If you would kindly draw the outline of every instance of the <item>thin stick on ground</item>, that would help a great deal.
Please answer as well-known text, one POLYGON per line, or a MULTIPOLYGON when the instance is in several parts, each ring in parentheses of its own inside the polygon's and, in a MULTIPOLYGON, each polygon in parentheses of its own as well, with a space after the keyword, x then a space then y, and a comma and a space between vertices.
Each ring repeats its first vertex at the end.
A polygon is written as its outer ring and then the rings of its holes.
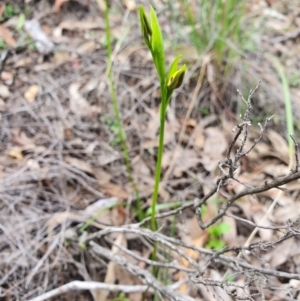
MULTIPOLYGON (((283 278, 300 280, 300 274, 294 273, 290 273, 269 269, 257 267, 233 256, 224 255, 224 253, 234 252, 238 252, 242 250, 246 250, 251 251, 255 249, 260 249, 265 250, 272 248, 286 240, 299 236, 298 220, 287 225, 286 230, 288 231, 274 241, 265 243, 258 243, 250 245, 247 247, 236 247, 226 248, 223 250, 218 252, 187 244, 178 239, 166 236, 158 232, 153 232, 149 229, 136 227, 136 225, 129 225, 121 227, 108 227, 105 229, 96 233, 89 235, 86 239, 87 242, 91 241, 93 246, 98 245, 92 239, 103 237, 112 233, 133 233, 150 239, 166 246, 183 258, 194 268, 194 273, 189 274, 199 274, 199 271, 203 270, 203 265, 188 257, 179 246, 199 252, 199 253, 210 257, 209 261, 220 262, 226 266, 238 269, 243 268, 267 275, 270 275, 283 278)), ((172 268, 176 269, 175 264, 172 268)))
POLYGON ((41 301, 48 300, 56 296, 61 296, 61 295, 71 291, 92 290, 97 290, 113 292, 121 292, 128 293, 145 292, 149 287, 146 285, 123 285, 109 284, 100 282, 92 281, 73 281, 62 286, 52 290, 32 299, 27 301, 41 301))
POLYGON ((121 266, 133 275, 137 276, 144 283, 151 287, 156 291, 160 293, 171 300, 178 301, 193 301, 193 298, 181 294, 181 293, 177 292, 172 289, 161 284, 155 277, 151 275, 151 273, 144 269, 142 269, 138 266, 131 263, 124 257, 114 254, 109 250, 98 245, 94 242, 92 240, 89 244, 93 250, 93 251, 102 256, 116 263, 121 266))

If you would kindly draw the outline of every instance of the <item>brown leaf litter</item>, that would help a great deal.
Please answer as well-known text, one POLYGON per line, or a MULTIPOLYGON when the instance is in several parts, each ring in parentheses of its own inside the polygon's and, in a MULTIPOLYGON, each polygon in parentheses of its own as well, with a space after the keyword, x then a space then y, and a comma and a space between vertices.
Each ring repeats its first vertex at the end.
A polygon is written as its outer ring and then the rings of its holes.
MULTIPOLYGON (((63 13, 69 1, 55 1, 54 6, 44 0, 46 17, 40 16, 37 31, 28 29, 34 40, 40 33, 47 42, 48 49, 16 51, 9 55, 1 71, 0 84, 1 138, 0 151, 1 212, 0 223, 3 230, 0 234, 0 284, 3 288, 2 298, 14 299, 17 295, 27 300, 75 279, 81 279, 133 285, 140 284, 139 280, 123 270, 112 261, 105 261, 78 246, 77 239, 82 233, 79 229, 89 220, 91 225, 84 231, 91 233, 109 226, 122 226, 134 218, 127 211, 135 199, 122 157, 121 146, 110 141, 116 135, 102 119, 105 114, 114 121, 109 91, 105 75, 106 65, 105 45, 103 41, 105 23, 97 3, 82 3, 88 12, 81 17, 63 13)), ((166 122, 163 174, 169 169, 171 159, 175 155, 174 167, 168 179, 161 185, 159 203, 170 203, 179 200, 185 202, 208 192, 220 172, 218 163, 225 158, 234 125, 213 113, 205 117, 195 108, 191 116, 185 119, 193 87, 193 78, 171 101, 166 122), (176 147, 182 124, 186 126, 181 143, 176 147)), ((159 125, 159 95, 154 70, 149 68, 149 55, 138 45, 129 44, 118 50, 114 63, 117 69, 119 104, 131 159, 134 180, 141 193, 143 205, 148 206, 153 186, 159 125)), ((286 140, 275 130, 269 128, 264 139, 242 162, 236 173, 236 179, 247 185, 258 185, 289 172, 289 158, 286 140)), ((277 193, 276 189, 254 196, 246 196, 237 201, 228 214, 259 223, 277 193)), ((298 242, 293 238, 266 254, 257 254, 269 267, 298 272, 299 261, 298 242)), ((269 215, 265 225, 284 224, 287 219, 299 216, 299 181, 287 185, 273 213, 269 215)), ((144 269, 150 269, 144 262, 133 259, 117 248, 113 242, 146 259, 150 258, 151 248, 148 241, 141 242, 137 238, 121 234, 109 236, 110 241, 99 240, 99 243, 144 269)), ((210 238, 209 233, 200 229, 194 213, 179 213, 176 223, 176 237, 197 247, 204 247, 210 238)), ((221 237, 229 247, 243 243, 254 227, 226 215, 222 221, 230 224, 230 230, 221 237)), ((179 286, 179 291, 190 294, 199 300, 230 299, 223 292, 194 286, 187 282, 179 286)), ((291 24, 288 18, 279 14, 268 14, 268 27, 275 29, 278 35, 285 35, 285 26, 291 24)), ((114 295, 93 291, 89 294, 82 292, 65 296, 73 300, 112 300, 114 295)), ((0 34, 9 46, 14 47, 19 38, 14 26, 5 23, 0 25, 0 34)), ((245 188, 243 184, 232 181, 217 194, 219 198, 227 198, 245 188)), ((278 231, 260 229, 254 241, 271 241, 278 237, 278 231)), ((115 14, 113 18, 113 32, 117 36, 124 32, 123 16, 115 14)), ((182 248, 183 253, 201 264, 203 259, 198 252, 182 248)), ((213 218, 218 209, 216 203, 210 203, 204 220, 213 218)), ((216 89, 216 71, 211 64, 208 73, 210 85, 216 89)), ((133 16, 137 8, 136 1, 122 1, 133 16)), ((206 276, 221 280, 222 270, 208 270, 206 276)), ((180 272, 175 275, 168 273, 169 281, 184 280, 187 274, 180 272)), ((267 300, 283 300, 287 296, 280 292, 267 295, 267 300)), ((185 258, 173 254, 179 266, 188 268, 189 264, 185 258)), ((200 106, 207 100, 205 83, 199 94, 200 106)), ((286 44, 275 48, 287 56, 291 55, 286 44)), ((251 264, 261 264, 255 255, 245 258, 251 264)), ((141 293, 126 296, 131 300, 142 300, 141 293)), ((251 136, 251 142, 259 135, 259 128, 255 124, 251 127, 257 129, 251 136)), ((187 48, 183 55, 191 54, 197 60, 194 49, 187 48)), ((127 38, 134 42, 138 32, 132 31, 127 38)), ((282 287, 281 279, 272 280, 272 284, 282 287)), ((290 286, 299 290, 299 284, 291 281, 290 286)), ((161 221, 170 225, 171 217, 161 221)), ((274 92, 280 85, 275 79, 274 92)), ((217 95, 209 104, 219 101, 217 95)))

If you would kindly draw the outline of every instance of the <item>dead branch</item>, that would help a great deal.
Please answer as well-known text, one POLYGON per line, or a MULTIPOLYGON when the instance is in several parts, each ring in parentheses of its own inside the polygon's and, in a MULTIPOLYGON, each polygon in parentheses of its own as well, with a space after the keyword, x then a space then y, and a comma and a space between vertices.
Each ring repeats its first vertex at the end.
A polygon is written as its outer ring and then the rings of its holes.
MULTIPOLYGON (((221 255, 231 251, 238 252, 242 250, 253 250, 257 248, 262 250, 266 250, 269 248, 274 248, 278 244, 293 237, 300 235, 298 228, 294 229, 290 226, 293 231, 289 231, 274 241, 265 243, 258 243, 252 244, 246 247, 236 247, 226 248, 219 252, 217 252, 203 248, 196 247, 191 245, 188 245, 177 239, 169 237, 157 232, 152 232, 151 230, 143 228, 137 228, 134 226, 125 226, 123 227, 110 227, 88 236, 85 241, 88 242, 96 238, 99 238, 107 235, 111 233, 130 233, 139 234, 142 236, 147 237, 154 241, 161 243, 168 247, 173 251, 187 260, 193 265, 194 269, 192 274, 197 275, 202 275, 207 265, 206 263, 202 265, 199 264, 190 258, 176 246, 181 246, 185 248, 197 251, 201 254, 210 256, 209 261, 212 262, 220 262, 230 267, 240 267, 267 275, 280 277, 288 279, 293 279, 300 280, 300 274, 294 273, 288 273, 275 270, 262 268, 255 266, 249 264, 243 260, 231 256, 221 255)), ((176 270, 176 265, 172 267, 176 270)))
MULTIPOLYGON (((232 204, 237 200, 244 196, 256 194, 269 190, 273 188, 277 188, 300 178, 300 172, 291 172, 291 173, 283 177, 274 180, 269 182, 265 182, 265 184, 261 186, 254 188, 247 188, 232 197, 226 202, 225 206, 219 209, 219 213, 207 223, 203 223, 201 219, 201 215, 197 214, 199 225, 202 229, 206 229, 208 227, 212 225, 222 217, 223 217, 232 204)), ((200 200, 196 200, 194 205, 195 209, 200 207, 205 204, 208 199, 205 197, 200 200)), ((215 194, 217 188, 215 187, 209 195, 215 194)))
POLYGON ((29 300, 30 301, 41 301, 48 300, 56 296, 60 296, 65 293, 72 291, 89 290, 100 290, 112 292, 122 292, 126 293, 143 292, 147 290, 149 286, 143 285, 123 285, 109 284, 100 282, 90 281, 73 281, 62 286, 45 293, 39 296, 29 300))
POLYGON ((116 263, 138 278, 147 285, 159 292, 164 296, 171 300, 178 301, 191 301, 194 299, 188 296, 185 296, 163 285, 153 277, 151 273, 144 269, 142 269, 135 265, 129 262, 126 258, 119 255, 114 254, 106 248, 104 248, 92 241, 90 241, 89 244, 94 252, 95 252, 99 255, 116 263))

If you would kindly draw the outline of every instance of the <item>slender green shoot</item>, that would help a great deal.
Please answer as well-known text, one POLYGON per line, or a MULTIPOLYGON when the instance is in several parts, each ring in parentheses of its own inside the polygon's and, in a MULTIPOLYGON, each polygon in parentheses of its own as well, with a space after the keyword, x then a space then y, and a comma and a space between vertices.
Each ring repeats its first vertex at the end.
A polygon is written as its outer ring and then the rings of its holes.
POLYGON ((294 123, 293 116, 292 107, 289 88, 289 83, 282 66, 278 59, 273 56, 269 56, 276 69, 280 77, 282 83, 285 105, 286 120, 288 139, 289 153, 290 157, 292 157, 294 153, 294 143, 292 139, 291 138, 294 134, 294 123))
POLYGON ((157 162, 155 176, 155 180, 151 210, 151 227, 153 231, 157 230, 155 217, 157 200, 159 191, 159 186, 161 174, 161 167, 164 144, 164 135, 165 121, 167 109, 170 99, 174 90, 175 89, 181 86, 186 70, 186 65, 179 69, 178 64, 180 56, 176 57, 171 65, 166 76, 166 73, 163 38, 160 26, 154 9, 150 6, 150 22, 145 13, 144 7, 140 5, 140 22, 142 35, 147 46, 151 53, 154 64, 155 65, 160 82, 161 101, 160 108, 160 119, 159 142, 157 157, 157 162))
POLYGON ((109 2, 110 1, 106 0, 105 19, 106 41, 107 39, 106 48, 107 46, 108 69, 108 73, 109 87, 112 100, 113 108, 117 126, 118 128, 119 139, 120 139, 122 150, 128 176, 133 188, 137 202, 135 209, 139 221, 144 220, 144 215, 138 189, 134 181, 132 174, 132 170, 131 168, 129 155, 126 143, 126 138, 125 133, 123 129, 123 126, 118 105, 117 95, 116 90, 113 79, 112 68, 112 56, 111 39, 111 35, 109 17, 109 2))
MULTIPOLYGON (((140 18, 141 31, 144 41, 152 55, 153 62, 157 71, 158 76, 160 83, 161 102, 160 107, 160 118, 159 141, 159 145, 157 155, 157 161, 155 175, 155 181, 151 206, 151 229, 156 232, 157 226, 155 216, 159 191, 159 187, 161 176, 161 168, 164 145, 164 133, 167 108, 173 92, 176 88, 180 87, 183 81, 186 70, 186 65, 178 69, 178 64, 180 56, 176 57, 171 65, 167 74, 166 73, 166 67, 164 51, 164 42, 160 26, 155 12, 152 6, 150 9, 150 21, 147 17, 143 6, 140 6, 139 14, 140 18)), ((157 249, 157 245, 155 242, 151 259, 156 260, 157 249)), ((157 269, 153 268, 152 274, 157 276, 157 269)))

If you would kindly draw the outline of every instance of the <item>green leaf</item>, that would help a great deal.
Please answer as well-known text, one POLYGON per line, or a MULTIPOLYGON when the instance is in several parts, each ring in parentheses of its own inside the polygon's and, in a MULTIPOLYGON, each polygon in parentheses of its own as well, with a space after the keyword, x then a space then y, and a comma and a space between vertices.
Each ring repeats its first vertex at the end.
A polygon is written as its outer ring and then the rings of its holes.
POLYGON ((30 7, 28 6, 26 6, 24 10, 24 14, 27 16, 30 15, 31 11, 30 7))
POLYGON ((213 236, 218 237, 226 233, 230 230, 231 226, 228 223, 222 222, 218 224, 216 224, 207 229, 208 232, 213 236))
POLYGON ((229 276, 225 278, 226 283, 232 283, 235 279, 236 278, 232 275, 229 275, 229 276))
POLYGON ((206 247, 210 249, 221 250, 225 247, 225 243, 222 241, 217 239, 213 239, 211 240, 207 243, 206 247))
POLYGON ((179 60, 181 57, 181 55, 180 55, 176 56, 176 57, 172 63, 169 69, 166 82, 168 83, 169 80, 173 73, 174 74, 178 69, 178 64, 179 60))
POLYGON ((22 29, 24 25, 26 20, 25 15, 26 14, 21 13, 19 16, 18 20, 17 27, 16 26, 17 30, 18 30, 22 29))
POLYGON ((0 39, 0 50, 2 50, 6 49, 7 45, 6 42, 2 39, 0 39))
POLYGON ((13 17, 15 12, 14 13, 14 9, 12 5, 8 4, 7 4, 5 8, 5 12, 8 18, 9 16, 9 18, 13 17))
POLYGON ((147 17, 145 13, 144 7, 141 5, 139 10, 140 22, 141 28, 141 32, 144 38, 146 44, 151 51, 151 45, 150 41, 152 34, 152 30, 149 22, 147 17))
POLYGON ((150 16, 152 32, 151 43, 152 54, 155 65, 161 82, 165 83, 165 64, 164 49, 163 38, 160 26, 155 12, 152 6, 151 5, 150 12, 150 16))
POLYGON ((35 48, 35 43, 30 43, 28 46, 29 51, 30 50, 34 50, 35 48))
POLYGON ((231 228, 230 224, 223 222, 218 225, 219 235, 222 235, 229 232, 231 228))
POLYGON ((202 205, 201 208, 201 218, 203 219, 207 211, 207 206, 206 205, 202 205))

